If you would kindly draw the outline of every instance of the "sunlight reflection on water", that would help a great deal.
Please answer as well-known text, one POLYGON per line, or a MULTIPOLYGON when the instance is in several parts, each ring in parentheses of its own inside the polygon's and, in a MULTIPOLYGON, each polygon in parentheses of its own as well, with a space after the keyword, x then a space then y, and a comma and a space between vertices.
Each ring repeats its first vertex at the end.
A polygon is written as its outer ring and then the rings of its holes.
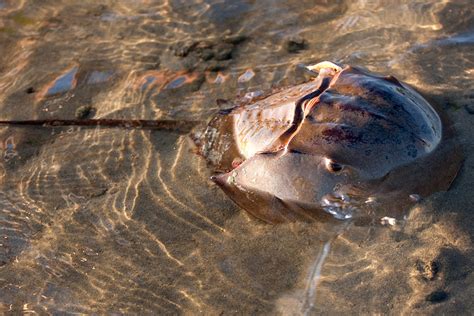
MULTIPOLYGON (((168 132, 93 128, 1 128, 0 201, 0 311, 50 313, 173 314, 177 313, 238 314, 300 313, 292 309, 293 294, 300 303, 309 280, 307 273, 321 250, 327 259, 315 268, 318 276, 317 296, 310 296, 311 313, 416 313, 459 313, 464 305, 430 304, 424 297, 439 288, 448 288, 451 296, 468 307, 472 285, 450 270, 468 275, 471 243, 462 219, 471 199, 464 188, 471 187, 472 171, 468 167, 452 191, 423 202, 408 214, 407 224, 386 227, 377 222, 357 222, 331 242, 331 250, 323 251, 335 234, 334 223, 295 223, 276 226, 263 225, 239 210, 208 180, 209 172, 187 137, 168 132), (429 274, 430 261, 444 266, 429 282, 421 277, 429 274)), ((468 1, 298 1, 107 1, 99 5, 92 1, 0 1, 0 95, 1 119, 73 119, 79 107, 93 107, 96 118, 147 119, 169 118, 206 121, 214 112, 230 106, 237 97, 261 96, 266 91, 302 82, 306 77, 297 66, 325 60, 355 64, 408 81, 444 105, 459 131, 467 151, 466 165, 472 163, 472 119, 464 113, 464 105, 473 103, 472 82, 474 77, 472 17, 468 1), (309 47, 288 51, 288 41, 297 36, 304 38, 309 47)))

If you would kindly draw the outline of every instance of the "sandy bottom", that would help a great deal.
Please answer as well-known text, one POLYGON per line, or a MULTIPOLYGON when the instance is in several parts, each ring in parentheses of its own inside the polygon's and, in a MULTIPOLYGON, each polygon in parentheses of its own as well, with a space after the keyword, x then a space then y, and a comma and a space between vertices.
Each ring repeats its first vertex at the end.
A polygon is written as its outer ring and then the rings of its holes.
POLYGON ((360 65, 408 81, 445 109, 456 129, 465 154, 465 162, 450 190, 423 199, 394 225, 381 225, 379 217, 368 221, 292 223, 273 226, 259 222, 237 208, 210 180, 205 162, 197 156, 188 136, 173 132, 126 129, 63 127, 1 127, 0 137, 0 311, 17 313, 198 314, 214 315, 237 314, 472 314, 474 301, 473 247, 474 129, 474 56, 473 15, 466 10, 468 4, 432 1, 393 6, 381 1, 353 1, 338 5, 284 1, 268 5, 233 1, 184 4, 179 1, 116 4, 113 0, 100 7, 91 1, 47 1, 39 7, 29 0, 22 5, 0 0, 0 119, 73 118, 79 116, 156 119, 162 118, 206 120, 221 107, 228 107, 235 97, 301 82, 305 78, 296 65, 301 62, 310 63, 326 59, 360 65), (384 16, 380 8, 388 6, 391 13, 384 16), (216 105, 215 99, 231 100, 216 105), (275 15, 283 18, 275 24, 275 15))

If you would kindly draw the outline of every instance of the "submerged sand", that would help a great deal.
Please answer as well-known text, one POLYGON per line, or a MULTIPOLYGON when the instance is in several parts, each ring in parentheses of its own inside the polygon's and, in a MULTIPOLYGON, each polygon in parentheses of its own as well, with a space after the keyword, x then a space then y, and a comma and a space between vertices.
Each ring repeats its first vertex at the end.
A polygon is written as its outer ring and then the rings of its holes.
POLYGON ((264 2, 208 1, 211 4, 151 1, 140 3, 110 1, 99 6, 90 1, 13 2, 0 0, 0 119, 73 118, 87 106, 94 117, 158 119, 162 118, 207 120, 216 110, 230 106, 232 102, 215 104, 215 99, 230 99, 304 81, 304 75, 296 64, 330 60, 359 65, 407 81, 444 108, 454 125, 465 154, 464 165, 449 191, 436 193, 413 206, 394 226, 381 224, 379 217, 366 221, 267 225, 247 216, 208 180, 209 172, 186 135, 162 131, 67 127, 1 127, 0 132, 0 311, 13 313, 208 314, 472 314, 474 293, 473 260, 474 115, 467 111, 474 106, 474 49, 473 16, 468 2, 423 1, 394 5, 384 1, 328 3, 290 1, 264 2))

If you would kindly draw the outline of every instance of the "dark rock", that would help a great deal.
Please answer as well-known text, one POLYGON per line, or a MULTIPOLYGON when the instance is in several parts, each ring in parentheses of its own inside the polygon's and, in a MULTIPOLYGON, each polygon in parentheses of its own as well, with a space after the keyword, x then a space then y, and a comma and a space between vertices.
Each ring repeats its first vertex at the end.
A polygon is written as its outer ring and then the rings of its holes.
POLYGON ((232 58, 232 54, 234 46, 231 44, 221 43, 223 44, 219 44, 215 47, 214 52, 215 56, 213 57, 217 60, 227 60, 232 58))
POLYGON ((89 105, 83 105, 76 109, 75 116, 78 119, 87 119, 91 118, 95 115, 96 109, 89 105))
POLYGON ((247 39, 247 37, 243 35, 231 35, 230 31, 225 31, 220 38, 216 38, 209 40, 200 40, 190 41, 173 44, 169 48, 175 56, 183 58, 180 62, 182 68, 186 69, 188 71, 194 71, 198 69, 201 71, 205 70, 216 71, 222 70, 227 67, 236 49, 238 44, 247 39))
POLYGON ((189 90, 193 92, 200 90, 200 89, 202 85, 205 81, 205 76, 201 74, 198 78, 196 78, 193 82, 189 84, 189 90))
MULTIPOLYGON (((218 98, 220 99, 216 99, 216 105, 220 106, 221 107, 230 103, 230 101, 226 99, 222 99, 218 98)), ((220 110, 219 112, 222 114, 229 114, 231 109, 227 110, 220 110)))
POLYGON ((182 43, 179 43, 172 47, 173 52, 174 50, 174 55, 178 57, 185 57, 200 43, 198 42, 186 42, 182 43))
POLYGON ((200 53, 200 56, 202 60, 206 61, 212 59, 214 57, 214 53, 211 49, 205 48, 207 49, 203 49, 200 53))
POLYGON ((465 107, 466 111, 470 114, 474 114, 474 104, 472 103, 470 104, 466 104, 465 107))
POLYGON ((24 91, 28 94, 31 94, 36 92, 35 88, 33 87, 29 87, 24 91))
POLYGON ((227 43, 235 45, 239 44, 247 40, 249 38, 245 35, 232 35, 234 36, 229 36, 224 38, 223 40, 226 44, 227 43))
POLYGON ((199 50, 208 49, 206 48, 211 48, 216 44, 212 42, 207 40, 202 40, 204 41, 199 41, 197 45, 196 44, 196 49, 199 50))
POLYGON ((146 55, 138 57, 139 61, 144 64, 146 64, 146 68, 149 69, 158 69, 160 65, 160 61, 159 57, 152 54, 150 55, 146 55))
POLYGON ((446 300, 449 296, 447 292, 443 290, 437 290, 433 292, 426 296, 425 300, 434 303, 438 303, 446 300))
POLYGON ((228 65, 228 63, 224 61, 219 61, 221 62, 216 61, 212 61, 207 65, 206 70, 213 72, 221 71, 226 69, 228 65))
POLYGON ((90 198, 99 197, 105 195, 107 193, 108 189, 107 187, 98 187, 100 188, 96 188, 96 190, 89 193, 88 196, 90 198))
POLYGON ((194 55, 189 55, 182 63, 183 68, 187 71, 190 72, 194 71, 198 66, 200 63, 198 57, 197 57, 194 55))
POLYGON ((285 45, 286 48, 289 53, 296 53, 307 48, 309 46, 308 45, 307 41, 303 38, 299 36, 293 36, 295 37, 291 37, 286 40, 285 45))

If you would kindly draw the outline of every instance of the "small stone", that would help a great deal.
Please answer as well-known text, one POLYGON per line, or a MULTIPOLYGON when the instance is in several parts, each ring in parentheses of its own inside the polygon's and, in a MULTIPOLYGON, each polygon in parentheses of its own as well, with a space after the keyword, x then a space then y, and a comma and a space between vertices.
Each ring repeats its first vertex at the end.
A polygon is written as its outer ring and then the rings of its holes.
POLYGON ((227 60, 232 58, 233 46, 234 45, 228 44, 220 44, 216 46, 214 50, 215 56, 213 57, 217 60, 227 60))
POLYGON ((472 104, 466 104, 465 107, 466 111, 470 114, 474 114, 474 103, 470 103, 472 104))
POLYGON ((196 46, 196 49, 204 49, 211 48, 216 44, 213 42, 208 40, 204 40, 199 42, 198 42, 196 46))
POLYGON ((417 203, 421 201, 422 199, 420 195, 416 194, 410 194, 409 196, 410 200, 417 203))
POLYGON ((180 43, 176 45, 172 48, 174 52, 174 55, 178 57, 185 57, 200 43, 198 42, 187 42, 183 43, 180 43))
POLYGON ((308 44, 306 40, 300 36, 294 36, 287 39, 285 44, 286 48, 289 53, 296 53, 307 48, 308 44))
POLYGON ((232 35, 234 36, 229 36, 224 38, 223 40, 224 42, 236 45, 241 43, 247 40, 249 38, 245 35, 232 35))
POLYGON ((192 72, 197 68, 200 63, 198 57, 194 55, 189 55, 187 58, 183 59, 182 66, 187 72, 192 72))
POLYGON ((438 303, 446 300, 449 296, 447 292, 443 290, 437 290, 433 292, 426 296, 425 300, 434 303, 438 303))
POLYGON ((142 63, 145 64, 147 69, 155 69, 159 68, 160 64, 160 60, 158 56, 150 55, 143 55, 145 56, 141 56, 137 59, 142 63))
POLYGON ((200 89, 202 85, 205 81, 205 76, 201 74, 198 78, 196 78, 193 82, 189 84, 189 89, 194 92, 200 90, 200 89))
POLYGON ((27 94, 31 94, 36 92, 35 88, 34 87, 30 87, 25 90, 25 91, 27 94))
POLYGON ((75 116, 78 119, 86 119, 90 118, 94 116, 96 109, 89 105, 83 105, 76 109, 75 116))
POLYGON ((206 70, 213 72, 216 72, 221 71, 226 69, 228 65, 224 62, 211 61, 208 65, 207 64, 206 70))
POLYGON ((210 49, 203 49, 201 53, 200 54, 201 59, 205 61, 212 59, 214 56, 214 52, 210 49))

